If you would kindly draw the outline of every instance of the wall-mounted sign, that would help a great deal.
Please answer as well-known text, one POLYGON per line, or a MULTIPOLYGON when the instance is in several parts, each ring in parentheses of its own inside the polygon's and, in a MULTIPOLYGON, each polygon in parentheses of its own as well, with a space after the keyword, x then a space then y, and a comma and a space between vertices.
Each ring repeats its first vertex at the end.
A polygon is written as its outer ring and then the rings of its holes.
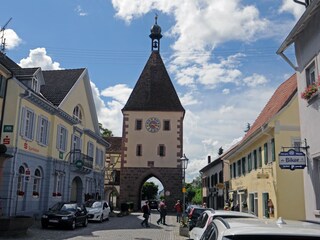
POLYGON ((3 132, 13 132, 13 125, 4 125, 3 128, 3 132))
POLYGON ((10 139, 7 135, 3 140, 3 144, 8 145, 10 144, 10 139))
POLYGON ((78 168, 82 168, 83 166, 83 161, 82 160, 78 160, 75 162, 75 166, 78 168))
POLYGON ((288 169, 292 170, 299 169, 304 169, 306 166, 306 158, 304 153, 302 152, 298 152, 293 149, 291 149, 286 152, 280 152, 279 155, 279 167, 282 169, 288 169))

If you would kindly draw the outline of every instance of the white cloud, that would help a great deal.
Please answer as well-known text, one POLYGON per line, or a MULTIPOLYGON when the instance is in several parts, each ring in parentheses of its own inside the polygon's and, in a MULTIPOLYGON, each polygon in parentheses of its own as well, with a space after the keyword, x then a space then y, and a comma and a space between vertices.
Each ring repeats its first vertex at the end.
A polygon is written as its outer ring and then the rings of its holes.
POLYGON ((222 90, 222 92, 224 95, 228 95, 230 93, 230 89, 225 88, 225 89, 222 90))
POLYGON ((76 12, 79 16, 84 17, 82 16, 87 16, 88 14, 88 13, 84 11, 80 5, 78 5, 75 9, 76 12))
POLYGON ((133 90, 126 85, 124 84, 117 84, 117 85, 109 87, 101 91, 101 95, 105 97, 108 97, 113 98, 117 101, 123 105, 127 102, 128 98, 132 91, 133 90))
POLYGON ((297 20, 299 19, 305 10, 305 7, 303 5, 295 3, 293 0, 283 0, 282 3, 282 4, 279 10, 280 13, 287 12, 292 14, 295 18, 297 20))
POLYGON ((5 29, 4 32, 1 32, 1 37, 3 33, 3 36, 5 40, 5 49, 6 49, 10 50, 15 48, 20 45, 20 44, 22 41, 16 33, 16 32, 11 29, 5 29))
POLYGON ((247 86, 251 87, 255 87, 260 85, 264 85, 268 82, 265 76, 254 73, 252 76, 249 76, 243 79, 243 81, 247 86))
POLYGON ((23 58, 20 62, 19 65, 24 68, 35 67, 41 67, 43 71, 44 70, 57 70, 61 69, 60 67, 60 63, 56 62, 53 62, 52 58, 49 56, 48 56, 45 48, 35 48, 37 49, 30 50, 29 55, 27 58, 23 58))

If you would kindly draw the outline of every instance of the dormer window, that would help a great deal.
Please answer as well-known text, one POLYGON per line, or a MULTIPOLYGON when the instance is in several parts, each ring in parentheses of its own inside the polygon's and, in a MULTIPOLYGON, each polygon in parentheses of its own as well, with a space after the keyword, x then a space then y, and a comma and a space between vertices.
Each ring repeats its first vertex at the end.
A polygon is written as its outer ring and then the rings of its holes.
POLYGON ((32 79, 32 86, 31 86, 33 91, 38 92, 39 92, 39 83, 37 78, 35 77, 33 78, 32 79))
POLYGON ((77 120, 81 123, 82 123, 82 112, 80 107, 79 105, 75 107, 73 111, 73 118, 77 120))

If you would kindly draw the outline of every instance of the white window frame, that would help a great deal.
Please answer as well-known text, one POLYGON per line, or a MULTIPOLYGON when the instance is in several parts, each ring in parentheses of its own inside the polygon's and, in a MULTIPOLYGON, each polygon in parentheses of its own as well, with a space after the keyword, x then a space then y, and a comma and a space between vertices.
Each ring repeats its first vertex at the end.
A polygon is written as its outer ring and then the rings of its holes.
POLYGON ((98 148, 96 148, 96 166, 103 167, 103 158, 104 154, 103 150, 102 150, 98 148))
POLYGON ((305 71, 306 77, 306 83, 307 87, 312 84, 313 84, 317 81, 316 76, 316 74, 315 61, 311 61, 313 62, 307 67, 305 71))
POLYGON ((21 125, 20 133, 22 137, 23 138, 27 140, 32 141, 34 136, 34 132, 36 115, 32 109, 25 107, 22 108, 21 125))
POLYGON ((57 130, 57 149, 62 152, 66 152, 67 148, 67 144, 68 132, 67 128, 60 124, 59 123, 57 130))
POLYGON ((18 170, 18 176, 17 187, 17 191, 21 191, 24 192, 25 184, 25 170, 26 170, 25 166, 21 165, 18 170))
POLYGON ((81 153, 82 151, 82 141, 81 137, 76 134, 72 134, 72 150, 80 150, 81 153))
POLYGON ((87 147, 87 154, 88 156, 93 158, 94 156, 94 146, 93 142, 89 141, 88 140, 87 147))
POLYGON ((40 115, 38 117, 37 137, 37 141, 39 145, 47 146, 49 141, 49 140, 50 123, 47 117, 40 115))
POLYGON ((33 192, 37 192, 38 194, 38 198, 40 195, 41 183, 42 175, 41 170, 38 168, 37 168, 34 173, 33 189, 33 192))
POLYGON ((37 78, 35 77, 33 77, 32 80, 32 87, 31 85, 32 90, 33 90, 38 93, 39 91, 39 82, 37 78))
POLYGON ((60 173, 56 173, 55 176, 54 189, 54 193, 58 193, 62 194, 62 189, 63 175, 60 173))
POLYGON ((83 118, 83 116, 81 108, 78 104, 74 109, 73 112, 73 118, 79 121, 81 125, 83 118))

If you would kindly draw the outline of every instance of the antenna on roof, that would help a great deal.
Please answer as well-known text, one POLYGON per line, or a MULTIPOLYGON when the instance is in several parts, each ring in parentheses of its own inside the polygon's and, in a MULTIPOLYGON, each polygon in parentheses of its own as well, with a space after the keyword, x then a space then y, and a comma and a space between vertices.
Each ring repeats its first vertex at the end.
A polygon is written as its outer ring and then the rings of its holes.
POLYGON ((6 38, 4 37, 5 31, 6 28, 9 23, 12 19, 12 16, 6 23, 3 27, 2 26, 0 30, 1 38, 1 49, 0 51, 3 53, 5 53, 6 42, 6 38))

